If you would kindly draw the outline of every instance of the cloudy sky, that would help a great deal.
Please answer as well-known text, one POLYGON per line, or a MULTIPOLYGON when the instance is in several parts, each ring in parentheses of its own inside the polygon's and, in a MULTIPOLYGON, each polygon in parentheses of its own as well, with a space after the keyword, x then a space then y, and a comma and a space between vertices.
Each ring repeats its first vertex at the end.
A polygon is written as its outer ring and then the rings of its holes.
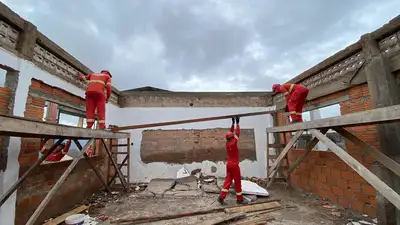
POLYGON ((81 0, 2 0, 13 10, 36 25, 38 29, 94 71, 107 68, 112 72, 114 85, 119 89, 124 90, 144 86, 151 86, 178 91, 265 91, 270 90, 273 83, 286 81, 354 42, 363 34, 375 30, 397 15, 400 7, 400 0, 339 0, 335 1, 321 0, 172 0, 81 0))

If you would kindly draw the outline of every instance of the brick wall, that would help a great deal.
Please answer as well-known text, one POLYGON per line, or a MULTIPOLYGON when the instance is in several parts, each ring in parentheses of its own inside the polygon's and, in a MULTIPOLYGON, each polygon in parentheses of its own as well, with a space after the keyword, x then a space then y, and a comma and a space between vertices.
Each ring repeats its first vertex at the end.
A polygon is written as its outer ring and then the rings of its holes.
MULTIPOLYGON (((304 189, 345 207, 350 208, 358 212, 367 214, 372 216, 376 216, 376 202, 375 198, 376 192, 374 188, 370 185, 332 152, 328 151, 312 151, 309 155, 291 175, 290 180, 292 186, 298 188, 304 189)), ((367 84, 359 86, 311 101, 309 104, 314 104, 331 99, 334 99, 347 94, 350 96, 349 100, 340 103, 341 115, 372 109, 369 96, 367 84)), ((347 128, 347 130, 355 134, 360 138, 371 145, 379 149, 379 144, 375 125, 370 126, 364 126, 347 128)), ((346 140, 346 151, 370 170, 374 160, 369 154, 363 154, 361 149, 350 142, 346 140)), ((304 150, 294 149, 289 152, 289 164, 294 163, 298 157, 304 154, 304 150)), ((281 112, 278 119, 279 126, 287 122, 281 112)))
MULTIPOLYGON (((176 163, 180 164, 184 163, 201 162, 205 160, 218 161, 226 161, 225 139, 225 135, 228 129, 218 128, 216 129, 192 130, 149 130, 143 131, 140 151, 142 161, 146 163, 155 162, 161 162, 176 163)), ((241 160, 247 159, 252 160, 256 160, 256 149, 254 133, 254 129, 242 129, 241 132, 239 145, 240 151, 240 156, 241 160)))
MULTIPOLYGON (((65 170, 69 165, 71 161, 60 162, 42 165, 38 166, 27 178, 17 192, 16 217, 16 224, 25 224, 34 211, 65 170)), ((71 209, 75 204, 79 204, 82 200, 101 188, 101 184, 97 177, 85 161, 81 160, 68 177, 62 187, 52 199, 39 218, 39 222, 52 217, 57 216, 71 209)), ((52 87, 40 81, 32 79, 27 99, 26 108, 24 116, 33 119, 42 120, 43 116, 46 99, 37 97, 29 96, 31 92, 38 91, 59 97, 59 101, 80 103, 78 104, 85 104, 84 100, 65 91, 56 87, 52 87)), ((19 157, 20 169, 20 176, 38 159, 38 154, 40 146, 40 140, 36 138, 23 138, 19 157)), ((91 158, 92 164, 96 166, 101 174, 105 177, 108 169, 108 160, 105 153, 91 158)))
MULTIPOLYGON (((10 94, 10 90, 8 88, 0 87, 0 114, 8 114, 8 110, 10 94)), ((0 146, 2 146, 2 139, 0 135, 0 146)))

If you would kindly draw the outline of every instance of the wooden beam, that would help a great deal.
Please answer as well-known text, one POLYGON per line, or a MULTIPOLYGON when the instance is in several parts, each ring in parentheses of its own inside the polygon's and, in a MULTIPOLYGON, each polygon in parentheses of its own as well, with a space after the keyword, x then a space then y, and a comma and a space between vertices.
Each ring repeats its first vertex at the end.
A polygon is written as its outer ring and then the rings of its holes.
POLYGON ((350 155, 344 150, 338 146, 332 141, 327 137, 317 130, 315 129, 311 129, 310 132, 316 137, 331 150, 348 165, 369 183, 387 199, 397 208, 400 209, 400 195, 387 185, 360 163, 350 155))
POLYGON ((274 179, 276 174, 277 174, 279 165, 280 165, 281 161, 292 147, 300 137, 304 130, 300 130, 296 132, 296 133, 289 142, 286 146, 282 151, 272 166, 271 171, 270 169, 271 173, 269 174, 267 174, 269 182, 267 184, 267 188, 271 185, 274 179))
POLYGON ((21 117, 2 115, 0 115, 0 135, 8 136, 27 137, 46 138, 57 139, 61 138, 70 139, 89 139, 96 138, 100 139, 105 138, 127 138, 131 137, 129 133, 116 133, 104 130, 96 129, 88 129, 69 126, 45 122, 21 117))
POLYGON ((192 123, 209 121, 225 119, 229 119, 233 117, 246 117, 262 115, 274 113, 275 111, 276 110, 272 110, 268 111, 264 111, 249 113, 238 114, 234 114, 222 116, 208 117, 193 119, 182 120, 174 121, 163 122, 147 124, 132 125, 128 126, 123 126, 117 127, 112 130, 116 131, 127 130, 135 129, 139 129, 155 127, 166 126, 182 124, 192 123))
POLYGON ((361 140, 355 135, 342 128, 334 128, 335 131, 353 143, 361 147, 379 162, 386 167, 396 174, 400 177, 400 165, 396 162, 381 152, 374 148, 368 144, 361 140))
MULTIPOLYGON (((111 162, 115 169, 117 174, 120 179, 122 185, 126 193, 127 192, 128 192, 129 187, 127 187, 127 185, 123 175, 118 166, 116 162, 113 157, 112 152, 111 154, 111 149, 109 149, 104 140, 105 139, 101 139, 101 141, 108 155, 111 162)), ((128 160, 129 158, 127 154, 128 160)), ((128 169, 130 169, 129 167, 128 169)))
POLYGON ((94 141, 94 139, 91 139, 91 140, 87 142, 85 146, 80 152, 79 156, 73 160, 69 166, 58 180, 56 183, 48 193, 45 198, 37 208, 26 224, 27 225, 31 225, 35 224, 36 221, 53 196, 54 196, 66 179, 67 177, 72 171, 77 164, 84 153, 90 147, 94 141))
MULTIPOLYGON (((288 175, 290 175, 304 159, 305 159, 315 146, 316 145, 318 144, 319 140, 318 138, 314 137, 308 145, 307 145, 303 155, 299 158, 292 164, 288 170, 288 175)), ((327 128, 323 128, 322 130, 321 128, 321 133, 325 135, 329 129, 327 128)))
POLYGON ((393 122, 400 122, 400 105, 396 105, 388 107, 369 110, 350 114, 334 117, 323 119, 316 120, 302 123, 296 123, 287 125, 268 128, 266 130, 267 133, 290 132, 301 130, 315 129, 326 128, 357 126, 393 122))

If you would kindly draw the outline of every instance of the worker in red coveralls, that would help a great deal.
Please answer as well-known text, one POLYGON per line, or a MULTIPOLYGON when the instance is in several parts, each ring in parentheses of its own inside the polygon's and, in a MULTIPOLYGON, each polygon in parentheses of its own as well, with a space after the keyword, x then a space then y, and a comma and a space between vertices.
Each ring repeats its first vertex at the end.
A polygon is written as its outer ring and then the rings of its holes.
POLYGON ((109 71, 103 70, 99 73, 92 73, 85 76, 79 72, 79 79, 88 82, 88 86, 86 90, 86 116, 87 128, 92 128, 95 121, 95 112, 97 108, 99 128, 104 130, 106 127, 105 122, 105 118, 106 104, 109 100, 111 95, 112 88, 111 83, 111 79, 112 77, 109 71))
POLYGON ((302 85, 298 84, 297 84, 286 83, 282 85, 278 84, 274 84, 272 87, 273 92, 278 93, 283 93, 285 96, 287 105, 285 111, 289 111, 293 123, 299 122, 303 122, 302 116, 302 112, 304 105, 306 101, 309 90, 308 88, 302 85))
MULTIPOLYGON (((63 143, 59 144, 55 149, 45 160, 45 161, 52 162, 57 162, 61 160, 68 152, 71 145, 71 140, 69 140, 65 143, 67 144, 63 143)), ((45 146, 47 141, 43 140, 41 142, 41 148, 40 153, 42 154, 46 154, 49 150, 49 148, 45 146)))
POLYGON ((233 180, 235 184, 237 203, 240 204, 245 204, 248 202, 243 199, 241 183, 241 174, 239 164, 239 155, 238 142, 240 134, 239 117, 234 117, 236 118, 232 118, 232 125, 229 132, 225 135, 226 141, 226 147, 228 159, 227 158, 226 173, 226 177, 220 194, 218 198, 218 202, 222 205, 225 204, 224 200, 226 197, 230 188, 233 180), (234 126, 236 120, 236 129, 234 134, 234 126))

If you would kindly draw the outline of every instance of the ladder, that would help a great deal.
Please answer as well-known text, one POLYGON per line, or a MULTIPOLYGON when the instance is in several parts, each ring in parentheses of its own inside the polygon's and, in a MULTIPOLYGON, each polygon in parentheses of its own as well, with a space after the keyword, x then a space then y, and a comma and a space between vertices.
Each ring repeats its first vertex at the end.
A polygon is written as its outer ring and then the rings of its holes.
MULTIPOLYGON (((280 153, 286 145, 287 143, 286 133, 284 133, 283 138, 283 143, 279 143, 280 138, 279 140, 278 138, 278 142, 272 143, 270 145, 268 134, 267 135, 267 177, 268 177, 267 181, 268 183, 270 179, 274 179, 273 178, 269 173, 271 172, 271 167, 275 162, 280 153)), ((283 161, 280 166, 279 164, 279 169, 276 175, 275 174, 275 179, 282 180, 284 180, 286 184, 289 184, 289 179, 288 175, 287 170, 289 167, 289 160, 287 154, 286 154, 283 161)))

